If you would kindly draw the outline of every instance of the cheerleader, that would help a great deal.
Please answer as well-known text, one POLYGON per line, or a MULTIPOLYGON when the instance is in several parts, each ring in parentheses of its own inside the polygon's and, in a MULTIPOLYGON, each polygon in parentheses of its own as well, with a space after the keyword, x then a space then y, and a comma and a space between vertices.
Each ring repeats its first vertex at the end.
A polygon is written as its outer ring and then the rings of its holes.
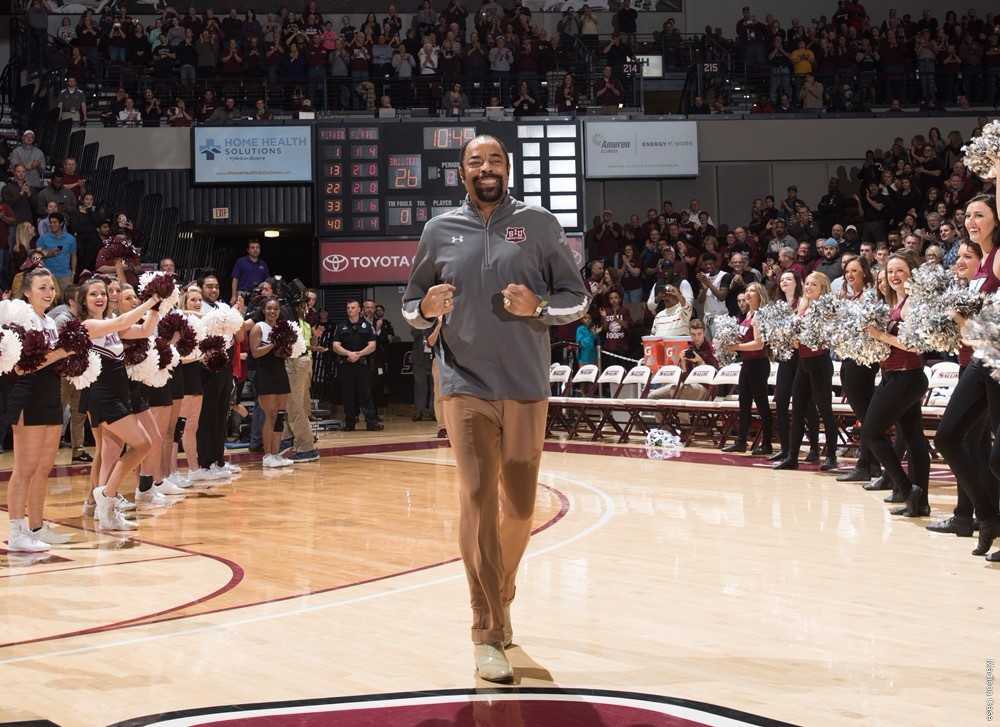
POLYGON ((756 456, 773 454, 771 439, 772 435, 771 416, 767 382, 770 371, 770 364, 764 340, 755 319, 759 308, 768 302, 766 290, 760 283, 752 283, 746 288, 745 297, 748 308, 745 318, 740 324, 740 342, 730 347, 731 351, 738 352, 742 361, 737 388, 739 392, 740 426, 739 433, 734 443, 723 448, 724 452, 746 452, 751 419, 751 409, 755 404, 762 428, 761 442, 751 453, 756 456))
MULTIPOLYGON (((843 390, 856 420, 863 423, 865 414, 875 390, 875 381, 878 371, 878 365, 863 366, 852 359, 848 358, 843 360, 841 368, 841 377, 843 390)), ((844 284, 841 298, 855 300, 861 297, 867 289, 874 287, 874 280, 868 261, 862 257, 852 257, 844 266, 844 284)), ((838 482, 862 482, 869 483, 880 476, 881 469, 869 448, 861 443, 858 460, 852 470, 837 477, 838 482)))
MULTIPOLYGON (((780 451, 768 458, 770 462, 781 462, 788 458, 790 429, 789 409, 792 400, 799 358, 796 350, 789 360, 779 361, 774 394, 775 411, 780 447, 780 451)), ((782 273, 779 279, 778 288, 791 310, 796 311, 802 298, 802 281, 796 272, 789 270, 782 273)), ((805 413, 810 442, 810 452, 805 461, 811 463, 819 461, 818 429, 818 419, 815 407, 810 405, 805 413)))
MULTIPOLYGON (((990 470, 984 466, 985 455, 972 444, 978 427, 985 426, 986 416, 990 418, 990 429, 997 433, 997 412, 1000 407, 1000 384, 994 380, 981 360, 973 359, 964 370, 950 399, 935 436, 935 445, 955 474, 960 487, 964 488, 971 499, 980 523, 979 539, 972 555, 985 555, 1000 534, 1000 515, 997 508, 995 477, 998 473, 995 459, 990 456, 990 470)), ((981 195, 971 199, 966 208, 965 226, 971 240, 981 248, 984 258, 970 281, 970 289, 983 295, 994 295, 1000 288, 1000 225, 995 197, 981 195)), ((1000 561, 1000 557, 995 553, 989 557, 993 562, 1000 561)), ((994 443, 993 455, 997 451, 994 443)))
MULTIPOLYGON (((7 492, 7 505, 11 525, 6 549, 16 552, 45 552, 52 545, 65 544, 71 539, 42 521, 49 475, 57 454, 63 418, 59 376, 52 365, 68 355, 64 349, 54 349, 47 354, 40 368, 31 373, 24 373, 18 368, 8 377, 4 423, 13 426, 14 452, 14 466, 7 492)), ((56 299, 56 283, 51 273, 42 267, 25 273, 20 296, 32 307, 33 329, 44 331, 50 346, 56 343, 58 336, 55 322, 44 313, 56 299)), ((7 330, 3 335, 16 335, 7 330)))
MULTIPOLYGON (((931 523, 926 528, 933 532, 952 533, 959 537, 972 537, 974 533, 974 506, 972 495, 976 486, 955 475, 958 482, 957 503, 951 517, 931 523)), ((987 451, 990 447, 990 433, 1000 422, 1000 397, 995 397, 987 418, 987 407, 982 407, 972 416, 976 421, 972 423, 962 443, 962 456, 971 462, 976 459, 977 453, 987 451)), ((976 242, 961 242, 955 266, 957 278, 969 282, 978 273, 983 257, 982 250, 976 242)), ((972 360, 973 349, 963 343, 959 348, 960 382, 972 360)), ((997 502, 997 478, 988 472, 982 474, 990 480, 992 501, 997 502)), ((948 418, 950 428, 955 422, 948 412, 951 403, 950 399, 943 418, 948 418)), ((954 436, 949 428, 946 435, 954 436)))
POLYGON ((99 455, 93 466, 98 473, 98 484, 92 491, 99 528, 112 531, 137 529, 136 523, 125 519, 119 489, 121 482, 136 469, 148 453, 152 444, 149 434, 133 413, 128 378, 125 370, 123 339, 146 338, 157 329, 158 313, 154 307, 160 302, 156 295, 121 316, 109 317, 109 302, 108 289, 103 280, 94 278, 82 284, 79 293, 81 319, 91 338, 94 349, 101 357, 102 367, 99 377, 87 390, 86 406, 99 455), (134 325, 149 312, 142 327, 134 325), (123 455, 123 446, 128 446, 123 455))
POLYGON ((281 318, 280 304, 277 298, 272 297, 265 300, 263 307, 263 320, 255 324, 250 332, 250 351, 256 362, 256 376, 255 383, 258 400, 265 417, 262 433, 264 452, 262 464, 264 468, 272 468, 288 466, 294 464, 292 460, 280 456, 279 451, 283 425, 279 421, 279 413, 285 409, 290 388, 284 359, 275 352, 271 338, 274 327, 281 318))
POLYGON ((929 446, 922 427, 922 405, 928 386, 921 355, 905 347, 897 336, 899 324, 909 315, 907 284, 916 265, 904 254, 892 254, 885 265, 888 289, 885 300, 892 307, 888 332, 869 325, 867 332, 874 338, 890 346, 889 356, 881 362, 882 382, 876 389, 870 402, 862 426, 861 441, 881 463, 885 475, 893 486, 895 499, 905 496, 905 506, 891 513, 908 517, 922 517, 930 514, 927 493, 930 463, 929 446), (888 431, 894 424, 899 438, 904 441, 909 454, 910 474, 909 479, 901 466, 900 457, 889 440, 888 431))
MULTIPOLYGON (((168 430, 173 401, 172 392, 168 385, 161 387, 154 387, 130 379, 130 393, 133 413, 150 437, 153 444, 140 466, 140 473, 134 500, 136 505, 155 506, 166 506, 172 502, 165 497, 185 494, 183 489, 165 480, 161 442, 172 441, 172 430, 168 430)), ((119 305, 122 314, 139 306, 139 297, 131 284, 122 284, 119 305)), ((158 355, 154 349, 147 354, 153 356, 158 355)))
MULTIPOLYGON (((191 483, 221 479, 226 475, 219 475, 199 466, 198 437, 198 430, 203 401, 202 354, 197 346, 190 354, 181 360, 184 395, 181 405, 180 417, 184 420, 182 438, 182 443, 188 467, 187 481, 191 483)), ((182 294, 180 301, 182 310, 192 326, 199 326, 202 310, 202 292, 199 286, 192 282, 182 294)))
POLYGON ((190 479, 179 471, 177 464, 178 449, 180 442, 180 433, 178 425, 181 415, 185 393, 185 382, 183 364, 180 364, 173 369, 167 386, 171 394, 171 403, 169 415, 162 439, 160 443, 162 471, 166 473, 164 482, 184 490, 192 485, 190 479))
MULTIPOLYGON (((797 469, 799 450, 804 432, 806 413, 809 409, 815 407, 823 421, 825 440, 825 460, 820 466, 820 471, 828 471, 837 468, 836 450, 838 434, 832 409, 832 389, 833 365, 828 348, 812 349, 800 343, 798 349, 798 365, 793 392, 793 422, 786 458, 773 467, 778 470, 797 469)), ((830 292, 829 278, 824 273, 814 272, 806 277, 803 288, 803 294, 798 306, 798 316, 804 317, 812 304, 822 296, 830 292)))
POLYGON ((106 277, 102 276, 102 279, 106 281, 106 285, 108 300, 108 312, 110 316, 115 316, 119 315, 119 309, 121 289, 121 284, 115 277, 106 277))

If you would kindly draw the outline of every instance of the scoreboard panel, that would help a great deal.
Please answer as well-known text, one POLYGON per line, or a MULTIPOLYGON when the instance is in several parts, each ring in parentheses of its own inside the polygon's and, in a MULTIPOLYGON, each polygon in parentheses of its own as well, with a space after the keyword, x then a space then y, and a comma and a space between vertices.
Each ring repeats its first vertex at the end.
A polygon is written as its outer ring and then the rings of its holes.
POLYGON ((511 157, 510 193, 527 202, 545 207, 557 215, 567 233, 581 231, 584 224, 582 156, 580 152, 580 130, 576 121, 531 119, 529 123, 467 120, 451 123, 441 118, 408 122, 344 121, 316 125, 316 149, 317 235, 324 240, 384 240, 393 237, 418 238, 427 220, 461 204, 466 193, 459 177, 459 151, 465 143, 483 132, 499 137, 507 147, 511 157))

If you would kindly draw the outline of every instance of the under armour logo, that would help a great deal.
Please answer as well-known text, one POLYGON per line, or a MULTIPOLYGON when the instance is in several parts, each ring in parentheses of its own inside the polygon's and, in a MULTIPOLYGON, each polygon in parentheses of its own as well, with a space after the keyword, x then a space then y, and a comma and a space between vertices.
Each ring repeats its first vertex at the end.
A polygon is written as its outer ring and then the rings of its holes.
POLYGON ((456 236, 452 236, 451 239, 451 243, 454 244, 464 242, 464 236, 462 235, 458 235, 456 236))

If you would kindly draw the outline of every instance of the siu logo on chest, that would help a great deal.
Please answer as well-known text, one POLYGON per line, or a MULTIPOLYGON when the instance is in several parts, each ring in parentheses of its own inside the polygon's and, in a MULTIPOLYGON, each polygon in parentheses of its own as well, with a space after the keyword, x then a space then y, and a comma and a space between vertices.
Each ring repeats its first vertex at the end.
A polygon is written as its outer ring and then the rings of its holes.
POLYGON ((524 227, 510 226, 506 228, 505 236, 505 240, 514 244, 519 244, 526 241, 526 231, 524 227))

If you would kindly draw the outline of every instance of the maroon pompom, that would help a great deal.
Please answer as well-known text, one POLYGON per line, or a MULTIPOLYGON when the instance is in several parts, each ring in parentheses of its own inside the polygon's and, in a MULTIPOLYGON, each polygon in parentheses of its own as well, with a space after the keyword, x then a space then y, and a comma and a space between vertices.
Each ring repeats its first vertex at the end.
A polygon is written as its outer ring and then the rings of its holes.
POLYGON ((138 260, 139 254, 132 242, 126 235, 118 234, 104 245, 105 254, 112 260, 121 259, 128 261, 138 260))
POLYGON ((155 341, 156 350, 158 357, 158 365, 161 370, 166 369, 172 361, 172 353, 170 343, 158 337, 155 341))
POLYGON ((226 340, 221 336, 216 335, 214 336, 208 336, 199 343, 199 347, 203 354, 203 363, 211 372, 218 372, 223 370, 230 364, 226 352, 226 340))
POLYGON ((126 366, 134 366, 144 361, 148 355, 148 339, 142 338, 137 339, 131 339, 123 340, 124 352, 123 359, 126 366))
POLYGON ((74 320, 70 320, 64 326, 59 335, 56 347, 63 349, 73 355, 86 354, 92 346, 90 337, 84 325, 80 321, 74 320))
POLYGON ((173 311, 162 317, 158 324, 158 337, 168 342, 172 340, 175 333, 179 333, 180 335, 175 345, 179 353, 182 357, 190 355, 196 345, 196 333, 184 315, 177 311, 173 311))
POLYGON ((292 348, 297 339, 297 335, 287 320, 283 319, 279 319, 272 329, 270 341, 274 346, 273 351, 275 355, 281 358, 288 358, 291 354, 292 348))
POLYGON ((158 295, 161 300, 165 300, 174 294, 175 288, 174 276, 170 273, 161 272, 154 277, 144 286, 140 297, 143 302, 154 294, 158 295))
POLYGON ((82 353, 69 356, 63 359, 56 364, 58 373, 63 376, 68 377, 77 377, 82 375, 87 369, 89 365, 89 357, 87 353, 82 353))
POLYGON ((46 332, 38 330, 26 330, 18 326, 9 326, 18 333, 22 341, 22 352, 18 366, 26 373, 34 372, 40 367, 51 350, 46 332))

